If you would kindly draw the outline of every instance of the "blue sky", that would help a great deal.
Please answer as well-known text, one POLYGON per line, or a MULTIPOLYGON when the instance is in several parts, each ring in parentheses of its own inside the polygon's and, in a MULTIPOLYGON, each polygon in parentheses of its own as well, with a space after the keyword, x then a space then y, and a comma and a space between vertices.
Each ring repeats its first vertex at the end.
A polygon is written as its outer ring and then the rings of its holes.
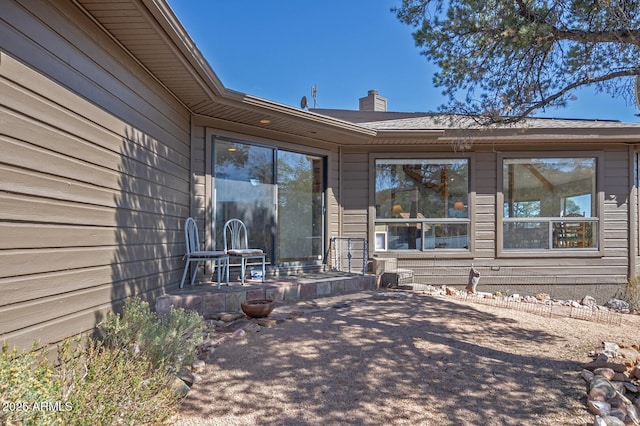
MULTIPOLYGON (((411 36, 412 29, 398 21, 390 8, 399 4, 401 0, 329 0, 315 1, 293 0, 168 0, 170 5, 204 56, 227 88, 299 108, 301 97, 306 95, 312 107, 311 86, 317 86, 317 106, 321 108, 358 109, 358 98, 366 96, 369 89, 377 89, 380 95, 388 98, 388 110, 415 112, 435 111, 446 100, 431 83, 435 68, 418 51, 411 36)), ((590 88, 576 93, 577 99, 565 108, 543 112, 538 116, 564 118, 609 119, 631 122, 640 121, 638 108, 621 98, 613 99, 603 94, 597 94, 590 88)))

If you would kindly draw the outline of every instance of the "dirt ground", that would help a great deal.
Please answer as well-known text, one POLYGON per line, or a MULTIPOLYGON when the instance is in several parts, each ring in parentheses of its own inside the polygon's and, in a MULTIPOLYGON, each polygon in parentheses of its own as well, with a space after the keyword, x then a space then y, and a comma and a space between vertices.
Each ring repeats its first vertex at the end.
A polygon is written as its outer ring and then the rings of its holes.
POLYGON ((383 291, 320 299, 277 308, 273 315, 283 315, 288 311, 303 311, 302 315, 225 342, 216 349, 216 361, 200 373, 202 379, 187 396, 175 423, 179 425, 450 425, 591 425, 594 417, 586 411, 585 383, 579 374, 582 364, 590 361, 589 352, 600 347, 603 341, 640 345, 640 315, 624 315, 620 326, 563 317, 546 317, 517 310, 483 305, 450 298, 421 295, 416 293, 383 291))

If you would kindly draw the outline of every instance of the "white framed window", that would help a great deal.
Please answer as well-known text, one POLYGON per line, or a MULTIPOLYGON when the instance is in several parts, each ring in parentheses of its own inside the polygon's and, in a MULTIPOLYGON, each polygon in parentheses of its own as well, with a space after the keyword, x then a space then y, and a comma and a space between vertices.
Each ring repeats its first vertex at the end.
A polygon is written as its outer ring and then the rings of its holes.
POLYGON ((386 251, 387 249, 387 232, 383 231, 376 231, 375 234, 375 251, 386 251))

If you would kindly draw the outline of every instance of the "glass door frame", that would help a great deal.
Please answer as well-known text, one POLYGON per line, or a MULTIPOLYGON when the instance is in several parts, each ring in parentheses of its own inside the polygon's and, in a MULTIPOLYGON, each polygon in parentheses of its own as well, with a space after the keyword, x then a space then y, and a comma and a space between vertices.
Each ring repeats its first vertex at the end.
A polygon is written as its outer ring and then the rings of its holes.
POLYGON ((275 258, 277 260, 276 265, 284 267, 291 266, 298 266, 321 265, 325 259, 327 243, 327 183, 328 155, 306 152, 299 150, 276 148, 275 165, 276 173, 275 177, 276 189, 276 198, 278 201, 276 215, 276 232, 280 232, 280 225, 278 222, 279 215, 280 189, 280 183, 278 175, 278 166, 280 159, 279 152, 285 152, 314 158, 321 161, 321 178, 319 183, 321 187, 320 196, 321 203, 320 210, 320 252, 316 260, 308 260, 280 261, 278 237, 274 235, 275 240, 274 244, 275 258))
POLYGON ((205 184, 205 192, 208 199, 207 207, 210 226, 206 227, 205 236, 208 246, 218 250, 224 247, 216 247, 216 222, 217 206, 215 182, 215 168, 216 140, 272 149, 274 153, 273 173, 275 197, 272 225, 275 231, 271 234, 272 250, 267 257, 271 259, 271 267, 292 267, 319 266, 325 261, 326 249, 328 242, 328 217, 327 200, 329 152, 312 149, 297 149, 302 147, 281 147, 276 144, 272 145, 249 140, 236 136, 229 136, 216 132, 208 128, 206 134, 207 143, 205 148, 207 177, 205 184), (321 255, 317 261, 302 261, 280 262, 277 244, 277 235, 280 225, 278 221, 278 172, 277 168, 279 151, 283 151, 315 157, 322 160, 321 199, 322 204, 321 209, 321 255))

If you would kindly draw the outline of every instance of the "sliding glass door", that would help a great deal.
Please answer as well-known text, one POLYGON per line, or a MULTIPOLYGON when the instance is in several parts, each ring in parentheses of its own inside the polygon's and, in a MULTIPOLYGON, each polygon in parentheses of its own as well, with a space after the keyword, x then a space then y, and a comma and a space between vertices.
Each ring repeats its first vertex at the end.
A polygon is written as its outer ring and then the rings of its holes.
POLYGON ((276 205, 276 190, 274 180, 274 150, 270 148, 217 139, 215 144, 214 151, 214 181, 213 190, 214 212, 214 224, 216 239, 216 249, 224 249, 223 236, 224 225, 227 220, 237 218, 244 222, 248 231, 249 246, 253 248, 262 248, 272 260, 276 205))
POLYGON ((278 232, 276 237, 278 258, 279 262, 309 262, 322 260, 324 235, 324 168, 322 158, 279 150, 277 164, 278 188, 278 232))
POLYGON ((247 225, 250 246, 263 249, 267 253, 270 264, 304 264, 321 263, 324 249, 324 228, 325 158, 226 139, 214 138, 213 161, 213 210, 216 248, 223 248, 223 230, 225 222, 232 218, 239 218, 247 225))

